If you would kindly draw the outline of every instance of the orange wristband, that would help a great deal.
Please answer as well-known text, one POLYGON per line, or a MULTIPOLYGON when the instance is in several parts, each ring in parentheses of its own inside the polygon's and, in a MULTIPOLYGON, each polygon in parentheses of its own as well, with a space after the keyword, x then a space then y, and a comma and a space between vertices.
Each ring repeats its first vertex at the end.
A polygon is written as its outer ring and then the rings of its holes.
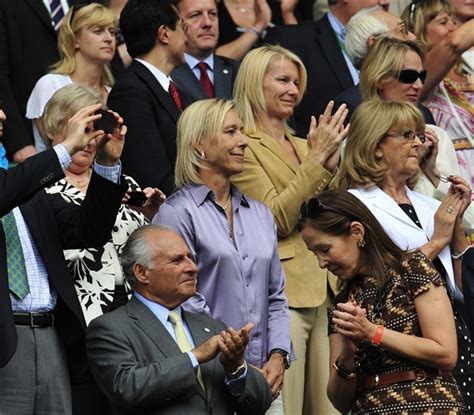
POLYGON ((379 346, 381 342, 382 337, 384 328, 382 325, 378 325, 376 331, 376 332, 371 342, 371 344, 375 346, 379 346))

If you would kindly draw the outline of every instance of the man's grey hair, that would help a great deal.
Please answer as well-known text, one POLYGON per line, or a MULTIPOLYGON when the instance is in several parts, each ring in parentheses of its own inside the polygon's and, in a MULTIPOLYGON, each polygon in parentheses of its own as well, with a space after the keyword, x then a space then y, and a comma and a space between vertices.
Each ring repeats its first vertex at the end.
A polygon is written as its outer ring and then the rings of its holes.
POLYGON ((374 6, 372 7, 362 9, 353 16, 349 21, 346 27, 345 44, 350 59, 356 68, 360 69, 363 60, 368 51, 367 40, 372 36, 376 36, 389 31, 387 25, 374 16, 374 13, 383 9, 379 6, 374 6))
POLYGON ((153 259, 156 253, 156 247, 152 245, 147 237, 148 234, 153 231, 167 231, 176 232, 172 229, 165 226, 153 224, 149 224, 136 229, 129 237, 123 248, 120 259, 123 270, 124 276, 127 281, 134 290, 136 286, 136 280, 133 268, 137 263, 147 268, 153 268, 155 264, 153 259))

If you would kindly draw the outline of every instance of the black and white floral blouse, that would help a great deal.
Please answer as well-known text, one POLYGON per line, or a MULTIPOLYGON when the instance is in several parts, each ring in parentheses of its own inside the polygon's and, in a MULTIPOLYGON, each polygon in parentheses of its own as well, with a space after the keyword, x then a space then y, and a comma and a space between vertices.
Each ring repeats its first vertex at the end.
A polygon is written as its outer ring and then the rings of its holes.
MULTIPOLYGON (((87 325, 93 319, 107 311, 113 300, 115 285, 125 285, 126 291, 130 291, 128 285, 125 281, 119 259, 123 247, 131 233, 138 228, 148 223, 144 215, 132 209, 123 203, 119 209, 110 240, 100 248, 78 249, 65 250, 64 255, 70 270, 74 278, 75 287, 87 325)), ((62 179, 45 190, 49 193, 62 195, 63 200, 80 206, 86 195, 69 183, 66 179, 62 179)), ((141 190, 136 182, 130 176, 124 176, 133 191, 141 190)))

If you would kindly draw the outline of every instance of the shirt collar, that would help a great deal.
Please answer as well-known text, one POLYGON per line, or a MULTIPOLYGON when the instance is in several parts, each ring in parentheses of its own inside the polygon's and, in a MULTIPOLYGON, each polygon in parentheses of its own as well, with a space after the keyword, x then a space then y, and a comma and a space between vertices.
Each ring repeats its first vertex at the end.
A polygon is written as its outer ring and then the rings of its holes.
POLYGON ((150 63, 142 59, 135 58, 135 60, 139 62, 145 66, 154 76, 163 88, 164 90, 168 92, 169 90, 169 86, 170 80, 169 76, 165 75, 162 71, 150 63))
POLYGON ((335 16, 330 10, 327 14, 328 20, 332 28, 338 37, 343 41, 345 41, 346 28, 345 27, 335 16))
MULTIPOLYGON (((163 325, 167 325, 170 310, 164 306, 158 303, 152 301, 146 298, 137 292, 134 292, 134 296, 148 308, 152 311, 152 312, 160 321, 163 325)), ((180 305, 174 309, 180 317, 182 312, 180 305)))
MULTIPOLYGON (((215 201, 215 196, 212 190, 209 189, 206 185, 198 184, 194 184, 186 186, 195 202, 197 206, 201 206, 207 199, 215 201)), ((237 201, 237 206, 241 205, 249 208, 250 206, 248 202, 242 192, 235 186, 231 184, 231 194, 233 199, 237 201)))
POLYGON ((212 71, 214 71, 214 55, 212 52, 206 59, 202 60, 199 60, 192 56, 186 53, 185 54, 185 60, 188 65, 191 69, 194 69, 198 63, 202 62, 206 63, 211 70, 212 71))

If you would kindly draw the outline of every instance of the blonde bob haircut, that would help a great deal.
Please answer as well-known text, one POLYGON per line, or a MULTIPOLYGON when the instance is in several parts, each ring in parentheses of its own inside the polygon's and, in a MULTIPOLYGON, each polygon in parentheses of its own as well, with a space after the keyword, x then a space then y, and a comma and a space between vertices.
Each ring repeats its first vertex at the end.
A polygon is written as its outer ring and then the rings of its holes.
POLYGON ((61 88, 54 93, 46 105, 42 118, 43 127, 45 132, 50 138, 60 132, 67 123, 69 118, 81 109, 87 106, 95 104, 102 103, 102 99, 98 91, 73 83, 61 88))
POLYGON ((401 17, 405 22, 408 28, 422 43, 428 50, 431 46, 426 36, 426 26, 435 18, 440 14, 445 13, 451 16, 455 13, 448 0, 424 0, 417 3, 413 2, 403 10, 401 17))
POLYGON ((220 142, 221 132, 224 125, 225 118, 230 111, 235 109, 235 105, 233 101, 228 101, 220 99, 208 99, 195 102, 184 110, 179 119, 177 125, 177 156, 175 168, 175 184, 177 189, 188 184, 202 184, 199 173, 201 169, 206 167, 202 165, 201 150, 205 153, 206 148, 212 145, 220 142))
MULTIPOLYGON (((68 75, 72 74, 76 68, 75 54, 76 50, 76 38, 82 30, 96 26, 104 28, 110 25, 117 26, 117 20, 114 14, 109 8, 97 3, 92 3, 80 8, 71 7, 65 17, 58 34, 58 45, 60 60, 51 66, 52 73, 68 75)), ((102 85, 113 86, 114 79, 109 64, 105 64, 101 80, 102 85)))
MULTIPOLYGON (((376 157, 377 150, 389 131, 397 130, 401 131, 414 124, 417 132, 424 131, 425 125, 422 114, 413 104, 406 102, 390 102, 377 99, 371 99, 365 101, 356 108, 352 117, 345 148, 339 171, 336 177, 336 182, 339 188, 345 190, 353 188, 377 185, 381 183, 388 168, 382 159, 376 157)), ((417 175, 408 180, 407 184, 411 187, 415 184, 417 175)))
POLYGON ((424 50, 420 44, 416 42, 383 37, 377 40, 369 50, 362 64, 360 75, 360 86, 364 99, 371 99, 379 96, 378 84, 392 77, 397 80, 403 67, 405 58, 407 52, 412 51, 419 55, 423 63, 425 56, 424 50))
MULTIPOLYGON (((299 78, 297 103, 300 102, 306 89, 307 81, 307 74, 305 66, 299 57, 292 52, 278 45, 267 45, 254 49, 247 53, 240 66, 236 79, 234 89, 234 98, 239 115, 242 120, 246 133, 250 133, 258 131, 262 129, 258 113, 267 111, 267 105, 263 90, 263 80, 271 64, 281 64, 284 59, 294 63, 298 67, 299 73, 299 78)), ((285 119, 285 134, 293 134, 293 130, 288 126, 285 119)))

